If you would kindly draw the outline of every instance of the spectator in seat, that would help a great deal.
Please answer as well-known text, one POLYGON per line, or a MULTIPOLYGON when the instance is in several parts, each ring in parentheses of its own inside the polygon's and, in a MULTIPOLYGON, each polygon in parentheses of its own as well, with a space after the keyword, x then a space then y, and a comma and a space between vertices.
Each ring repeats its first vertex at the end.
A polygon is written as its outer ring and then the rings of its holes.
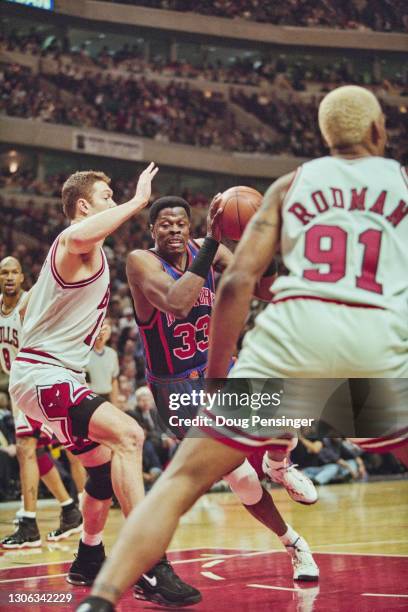
MULTIPOLYGON (((356 480, 367 480, 367 475, 364 464, 361 458, 361 450, 351 443, 342 438, 336 438, 324 437, 322 441, 322 447, 316 454, 319 465, 306 467, 303 471, 315 484, 324 485, 336 481, 344 481, 349 479, 356 480)), ((315 440, 312 448, 309 444, 310 451, 312 454, 319 448, 315 440)))
POLYGON ((111 325, 110 320, 106 318, 92 350, 89 363, 87 369, 87 374, 91 389, 96 393, 102 396, 115 405, 118 405, 118 385, 119 367, 118 354, 113 348, 106 346, 111 334, 111 325))

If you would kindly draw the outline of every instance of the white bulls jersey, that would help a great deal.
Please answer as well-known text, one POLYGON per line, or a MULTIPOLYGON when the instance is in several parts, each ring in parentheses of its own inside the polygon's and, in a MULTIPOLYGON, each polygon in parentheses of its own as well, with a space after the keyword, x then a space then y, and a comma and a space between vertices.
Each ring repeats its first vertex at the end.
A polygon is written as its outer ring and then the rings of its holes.
POLYGON ((3 314, 2 307, 2 296, 0 296, 0 359, 1 369, 8 374, 10 373, 11 364, 15 358, 21 345, 21 322, 19 312, 19 306, 23 297, 27 293, 23 291, 20 296, 19 300, 14 309, 7 315, 3 314))
POLYGON ((21 349, 16 360, 32 363, 47 363, 53 365, 60 365, 79 372, 83 371, 88 363, 90 352, 104 320, 109 300, 109 271, 106 257, 101 248, 101 266, 97 273, 85 280, 74 283, 67 283, 59 276, 55 263, 55 256, 59 238, 57 238, 50 250, 31 295, 25 316, 23 326, 21 349))
POLYGON ((309 162, 300 167, 283 203, 282 214, 281 249, 284 262, 290 272, 289 276, 278 278, 271 288, 276 300, 297 296, 316 296, 324 299, 383 307, 406 315, 408 310, 408 203, 407 174, 397 161, 378 157, 368 157, 350 160, 336 157, 324 157, 309 162))

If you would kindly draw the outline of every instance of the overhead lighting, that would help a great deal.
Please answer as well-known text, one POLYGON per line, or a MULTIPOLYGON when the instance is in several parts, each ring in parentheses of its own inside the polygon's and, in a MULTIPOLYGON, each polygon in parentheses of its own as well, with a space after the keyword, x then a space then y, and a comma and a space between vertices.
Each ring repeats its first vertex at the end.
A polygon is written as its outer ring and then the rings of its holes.
POLYGON ((18 171, 19 165, 17 158, 9 161, 9 170, 10 174, 14 174, 18 171))

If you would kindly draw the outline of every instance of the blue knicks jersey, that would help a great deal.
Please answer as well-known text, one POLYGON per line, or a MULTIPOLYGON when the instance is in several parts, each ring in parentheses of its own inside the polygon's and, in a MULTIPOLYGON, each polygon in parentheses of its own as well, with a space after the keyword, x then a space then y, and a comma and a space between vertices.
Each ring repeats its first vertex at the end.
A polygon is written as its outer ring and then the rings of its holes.
MULTIPOLYGON (((207 363, 210 319, 215 296, 214 272, 212 267, 194 305, 187 317, 183 319, 177 319, 171 314, 155 309, 148 323, 141 323, 136 317, 143 343, 147 370, 152 374, 158 376, 167 376, 176 375, 191 369, 197 368, 207 363)), ((164 271, 177 281, 184 274, 153 251, 150 252, 160 260, 164 271)), ((191 264, 198 252, 199 246, 190 240, 187 246, 188 260, 187 269, 191 264)))

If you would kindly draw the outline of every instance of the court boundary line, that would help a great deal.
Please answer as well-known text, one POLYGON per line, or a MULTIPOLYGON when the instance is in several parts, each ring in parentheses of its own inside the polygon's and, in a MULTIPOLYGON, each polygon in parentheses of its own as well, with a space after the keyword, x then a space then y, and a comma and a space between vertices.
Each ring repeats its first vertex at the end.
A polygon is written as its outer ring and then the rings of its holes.
MULTIPOLYGON (((361 556, 372 556, 396 558, 408 558, 408 554, 380 553, 363 553, 353 552, 331 551, 326 551, 322 552, 313 550, 313 555, 338 555, 361 556)), ((222 553, 210 555, 213 558, 223 558, 227 559, 239 556, 255 556, 265 554, 271 554, 284 553, 284 550, 268 550, 254 551, 251 549, 240 549, 242 552, 230 555, 222 553)), ((72 563, 72 559, 67 560, 53 561, 35 564, 16 564, 11 566, 0 568, 0 573, 7 570, 27 568, 33 568, 52 565, 56 565, 68 563, 72 563)), ((201 548, 192 548, 169 550, 168 553, 185 552, 203 550, 219 550, 218 547, 205 547, 201 548)), ((200 561, 205 561, 205 559, 194 558, 188 559, 172 560, 172 564, 188 563, 200 561)), ((232 547, 226 547, 222 550, 239 550, 232 547)), ((0 584, 6 582, 5 580, 0 580, 0 584)), ((206 559, 209 561, 212 559, 206 559)))
POLYGON ((364 596, 375 597, 391 597, 404 598, 408 598, 408 594, 394 594, 374 593, 363 593, 360 595, 364 596))

